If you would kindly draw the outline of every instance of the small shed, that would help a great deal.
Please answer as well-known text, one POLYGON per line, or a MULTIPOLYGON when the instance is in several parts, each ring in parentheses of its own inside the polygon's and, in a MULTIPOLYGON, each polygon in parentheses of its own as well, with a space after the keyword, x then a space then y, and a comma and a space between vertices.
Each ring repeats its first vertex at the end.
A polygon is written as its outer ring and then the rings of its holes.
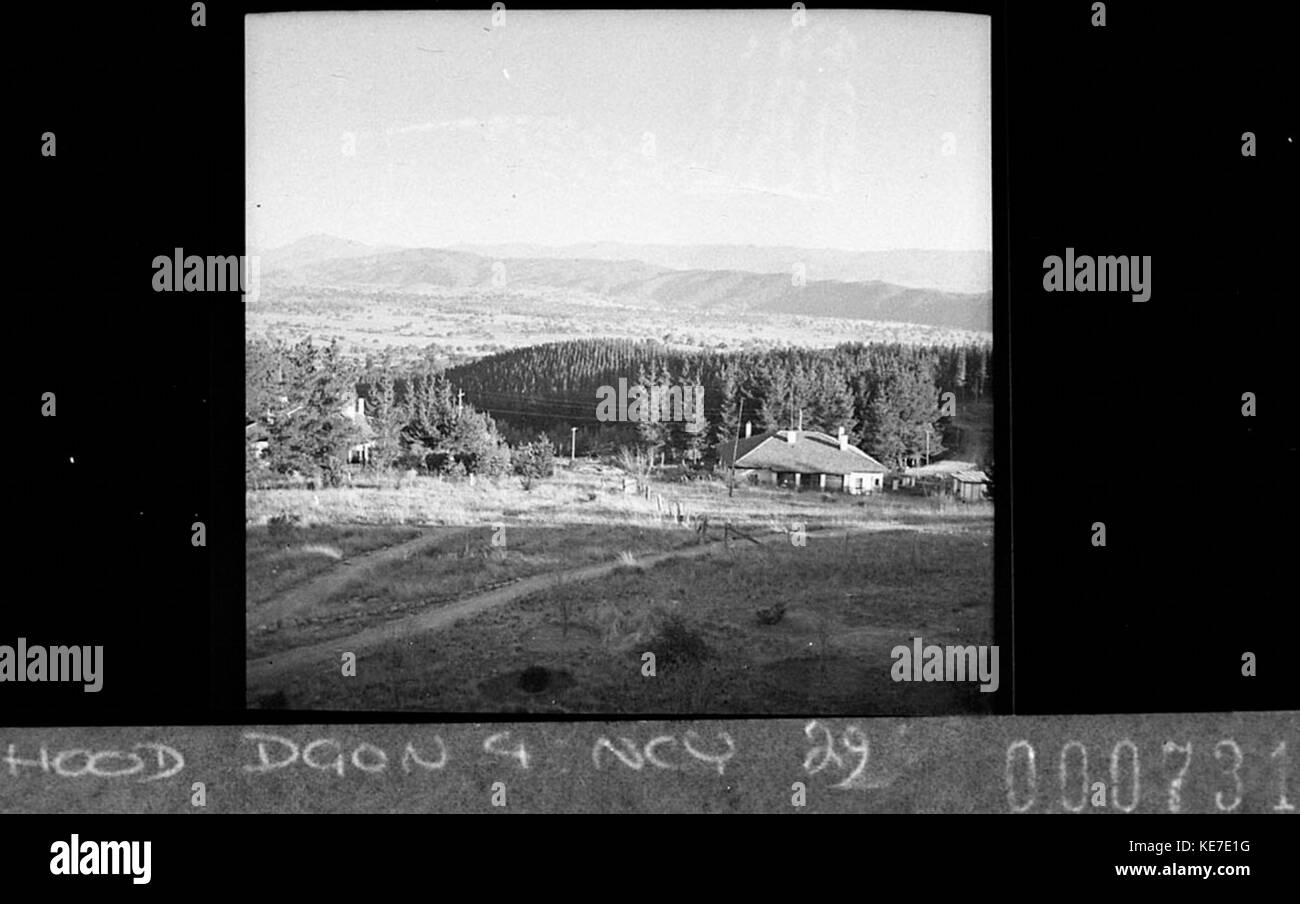
POLYGON ((952 473, 952 491, 954 495, 963 501, 968 502, 983 500, 987 497, 987 486, 990 480, 985 472, 978 470, 964 470, 952 473))

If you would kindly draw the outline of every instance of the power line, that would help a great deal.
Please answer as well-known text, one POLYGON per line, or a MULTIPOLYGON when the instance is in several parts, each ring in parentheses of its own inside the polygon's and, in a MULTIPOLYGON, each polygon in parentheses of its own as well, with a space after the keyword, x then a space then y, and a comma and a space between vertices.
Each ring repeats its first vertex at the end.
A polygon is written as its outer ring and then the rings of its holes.
MULTIPOLYGON (((594 403, 514 394, 500 391, 472 389, 465 394, 471 403, 484 410, 496 410, 534 416, 565 417, 596 419, 593 414, 598 406, 594 403), (516 405, 528 406, 531 410, 520 410, 516 405)), ((701 412, 707 417, 719 418, 723 415, 724 408, 704 406, 701 412)), ((685 409, 685 400, 681 406, 685 409)))
MULTIPOLYGON (((592 415, 585 416, 566 413, 561 414, 533 411, 523 411, 515 409, 508 409, 486 406, 475 406, 479 410, 494 414, 512 414, 537 418, 550 418, 562 421, 571 421, 578 420, 612 426, 620 424, 638 425, 643 422, 639 420, 602 420, 592 415)), ((661 420, 653 423, 668 424, 678 424, 687 425, 692 421, 683 421, 661 420)))

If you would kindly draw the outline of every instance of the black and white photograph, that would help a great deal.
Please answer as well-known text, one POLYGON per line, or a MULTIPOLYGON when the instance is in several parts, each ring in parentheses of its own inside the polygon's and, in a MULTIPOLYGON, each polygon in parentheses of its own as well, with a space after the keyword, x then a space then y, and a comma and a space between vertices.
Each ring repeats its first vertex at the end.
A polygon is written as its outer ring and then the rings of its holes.
POLYGON ((245 403, 247 702, 252 709, 450 713, 947 715, 991 712, 1001 669, 994 629, 994 407, 991 21, 988 16, 926 11, 804 11, 669 11, 310 12, 250 15, 245 20, 246 249, 256 282, 245 303, 245 403))
POLYGON ((835 893, 961 894, 963 878, 1002 895, 1204 886, 1240 896, 1293 880, 1300 720, 1287 567, 1298 541, 1290 507, 1300 416, 1291 263, 1295 245, 1294 5, 1004 0, 833 10, 796 1, 763 9, 543 9, 512 1, 416 9, 184 0, 179 3, 21 5, 5 12, 12 93, 6 151, 13 429, 6 490, 10 584, 0 615, 0 817, 5 892, 24 903, 143 887, 178 895, 361 898, 455 883, 504 897, 581 859, 583 888, 628 890, 637 828, 582 834, 432 826, 433 815, 845 815, 866 833, 795 822, 787 832, 679 828, 630 889, 672 896, 683 874, 734 898, 790 873, 835 893))

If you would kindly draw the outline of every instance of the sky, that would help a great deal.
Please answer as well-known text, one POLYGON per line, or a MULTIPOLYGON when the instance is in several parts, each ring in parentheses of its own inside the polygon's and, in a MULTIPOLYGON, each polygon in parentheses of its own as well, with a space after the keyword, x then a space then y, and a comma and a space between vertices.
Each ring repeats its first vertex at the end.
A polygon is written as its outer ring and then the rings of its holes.
POLYGON ((555 246, 583 242, 786 245, 805 248, 989 250, 992 230, 990 21, 987 17, 945 13, 813 9, 797 27, 790 11, 508 11, 501 26, 485 11, 294 13, 247 16, 245 62, 248 242, 270 249, 318 232, 372 244, 437 247, 521 242, 555 246))

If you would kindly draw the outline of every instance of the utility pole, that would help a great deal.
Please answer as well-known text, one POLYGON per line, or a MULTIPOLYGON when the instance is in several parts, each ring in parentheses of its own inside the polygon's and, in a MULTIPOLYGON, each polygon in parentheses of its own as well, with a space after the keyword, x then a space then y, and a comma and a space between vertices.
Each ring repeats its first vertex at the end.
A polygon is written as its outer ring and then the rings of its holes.
POLYGON ((457 412, 459 418, 463 412, 463 398, 464 394, 463 389, 458 389, 457 393, 458 397, 457 412))
POLYGON ((743 420, 743 396, 740 401, 738 419, 735 437, 733 441, 733 456, 731 465, 731 469, 729 491, 729 499, 734 495, 736 460, 741 423, 743 420))
POLYGON ((577 427, 571 427, 571 457, 570 462, 572 467, 573 466, 576 453, 576 435, 577 427))
POLYGON ((930 438, 931 428, 928 424, 926 427, 926 466, 930 465, 930 438))

